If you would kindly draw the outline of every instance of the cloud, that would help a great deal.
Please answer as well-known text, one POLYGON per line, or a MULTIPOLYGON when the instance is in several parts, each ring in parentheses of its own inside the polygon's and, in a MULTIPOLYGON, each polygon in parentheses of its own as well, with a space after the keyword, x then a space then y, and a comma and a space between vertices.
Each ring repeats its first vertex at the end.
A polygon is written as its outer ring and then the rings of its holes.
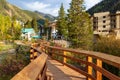
POLYGON ((85 0, 85 5, 87 10, 88 9, 95 5, 96 4, 102 0, 85 0))
POLYGON ((32 10, 39 10, 44 9, 50 6, 50 4, 47 4, 41 3, 37 1, 36 2, 26 3, 25 3, 27 8, 31 9, 32 10))
POLYGON ((58 15, 58 12, 59 8, 57 7, 53 7, 52 4, 39 2, 40 1, 34 1, 36 2, 25 3, 25 5, 28 9, 33 11, 37 10, 37 11, 49 14, 56 16, 58 15))
MULTIPOLYGON (((17 0, 13 1, 14 0, 7 0, 10 1, 12 3, 13 3, 24 9, 30 10, 33 11, 37 10, 37 11, 49 14, 56 16, 58 15, 58 12, 60 8, 61 3, 65 4, 64 5, 65 10, 67 13, 67 8, 68 10, 70 6, 69 3, 73 0, 21 0, 17 2, 17 0)), ((102 0, 85 0, 85 5, 87 9, 88 9, 96 4, 102 0)))

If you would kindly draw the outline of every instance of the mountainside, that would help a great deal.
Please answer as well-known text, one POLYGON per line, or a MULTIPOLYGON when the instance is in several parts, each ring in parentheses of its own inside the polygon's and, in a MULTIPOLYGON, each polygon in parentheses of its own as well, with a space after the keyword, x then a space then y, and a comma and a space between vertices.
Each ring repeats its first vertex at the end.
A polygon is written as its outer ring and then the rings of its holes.
MULTIPOLYGON (((48 18, 38 13, 26 10, 23 10, 9 3, 5 0, 0 0, 0 14, 12 16, 10 17, 15 16, 16 16, 17 19, 25 21, 30 20, 32 20, 32 18, 43 19, 48 18)), ((49 20, 53 19, 51 16, 50 18, 48 17, 49 20)), ((44 13, 43 12, 43 14, 44 14, 44 13)), ((45 13, 45 15, 46 15, 46 14, 45 13)))
POLYGON ((45 18, 47 18, 47 19, 52 21, 56 19, 57 18, 49 14, 47 14, 40 12, 36 11, 34 12, 41 15, 45 18))
POLYGON ((92 15, 95 13, 99 12, 103 12, 110 11, 111 13, 115 13, 115 12, 120 10, 120 0, 102 0, 102 1, 91 8, 87 10, 89 11, 86 11, 92 15))

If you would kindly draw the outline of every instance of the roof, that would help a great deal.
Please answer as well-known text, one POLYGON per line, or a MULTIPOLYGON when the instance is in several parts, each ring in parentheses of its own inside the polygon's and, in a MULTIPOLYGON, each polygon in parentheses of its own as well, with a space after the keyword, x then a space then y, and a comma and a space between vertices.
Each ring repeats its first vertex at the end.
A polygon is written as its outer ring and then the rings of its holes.
POLYGON ((35 36, 34 36, 31 38, 38 39, 43 38, 41 36, 37 35, 35 36))
POLYGON ((22 33, 34 32, 34 29, 32 28, 22 28, 22 33))

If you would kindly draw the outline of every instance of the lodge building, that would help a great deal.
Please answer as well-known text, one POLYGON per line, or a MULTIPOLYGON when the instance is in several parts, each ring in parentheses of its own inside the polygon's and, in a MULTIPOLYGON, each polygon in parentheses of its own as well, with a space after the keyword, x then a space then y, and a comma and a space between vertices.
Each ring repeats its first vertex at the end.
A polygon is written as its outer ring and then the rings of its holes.
POLYGON ((110 33, 114 31, 116 36, 116 38, 120 38, 120 11, 117 11, 117 12, 113 14, 114 13, 106 12, 94 13, 93 18, 92 16, 93 26, 94 34, 96 34, 106 36, 110 35, 110 33))

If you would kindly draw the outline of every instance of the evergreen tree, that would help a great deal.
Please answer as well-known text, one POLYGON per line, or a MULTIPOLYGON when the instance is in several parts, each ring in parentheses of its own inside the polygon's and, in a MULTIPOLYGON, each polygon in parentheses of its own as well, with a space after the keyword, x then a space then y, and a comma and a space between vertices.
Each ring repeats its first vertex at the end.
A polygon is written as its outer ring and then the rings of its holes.
POLYGON ((11 35, 14 41, 14 37, 12 36, 15 36, 14 31, 15 31, 16 23, 16 16, 13 16, 12 18, 11 31, 11 35))
POLYGON ((57 24, 58 34, 62 36, 64 36, 64 38, 67 38, 67 34, 68 32, 67 27, 67 23, 65 17, 65 13, 63 5, 63 3, 62 3, 60 8, 59 13, 57 24))
POLYGON ((34 18, 31 23, 31 24, 34 29, 36 33, 38 33, 38 29, 37 22, 36 18, 34 18))
POLYGON ((47 19, 45 19, 44 30, 44 35, 47 36, 48 36, 47 33, 49 25, 49 20, 47 19))
POLYGON ((28 20, 25 24, 25 27, 28 28, 32 28, 31 21, 28 20))
POLYGON ((68 11, 68 24, 69 38, 70 42, 71 40, 72 47, 77 48, 89 49, 91 48, 92 40, 92 27, 91 22, 89 16, 85 11, 85 9, 83 5, 84 1, 82 0, 72 0, 71 4, 70 5, 70 9, 68 11))

